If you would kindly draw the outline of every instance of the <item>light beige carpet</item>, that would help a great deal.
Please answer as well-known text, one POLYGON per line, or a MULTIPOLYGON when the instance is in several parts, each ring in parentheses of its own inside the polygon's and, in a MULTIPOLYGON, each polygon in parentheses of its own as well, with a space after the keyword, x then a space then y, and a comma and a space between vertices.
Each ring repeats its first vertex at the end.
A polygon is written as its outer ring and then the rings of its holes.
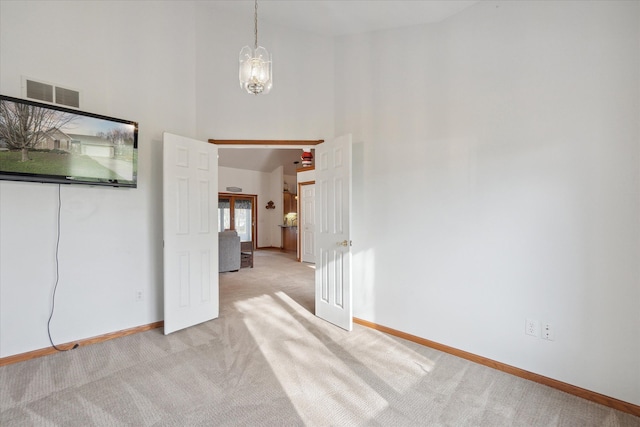
POLYGON ((356 325, 350 334, 314 317, 313 271, 308 265, 292 262, 291 256, 269 251, 257 251, 254 268, 220 275, 221 318, 166 336, 158 329, 50 356, 0 368, 0 426, 282 426, 286 425, 335 426, 367 425, 382 426, 640 426, 640 419, 474 363, 356 325))

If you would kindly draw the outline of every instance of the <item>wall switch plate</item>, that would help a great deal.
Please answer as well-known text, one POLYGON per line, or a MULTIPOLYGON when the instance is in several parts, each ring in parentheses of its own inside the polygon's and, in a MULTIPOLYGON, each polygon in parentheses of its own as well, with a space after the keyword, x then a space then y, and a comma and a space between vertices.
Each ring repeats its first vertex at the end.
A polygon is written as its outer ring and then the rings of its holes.
POLYGON ((532 336, 539 337, 540 335, 540 323, 538 320, 532 319, 527 318, 525 324, 525 333, 532 336))
POLYGON ((544 339, 553 341, 554 339, 554 330, 551 324, 549 323, 544 323, 542 326, 542 338, 544 339))

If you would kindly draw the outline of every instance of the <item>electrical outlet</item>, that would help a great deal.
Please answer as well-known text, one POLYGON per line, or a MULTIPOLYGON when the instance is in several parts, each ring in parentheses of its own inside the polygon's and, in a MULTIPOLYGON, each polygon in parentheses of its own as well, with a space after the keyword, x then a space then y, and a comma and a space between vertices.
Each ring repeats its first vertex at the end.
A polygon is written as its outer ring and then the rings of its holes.
POLYGON ((544 339, 553 341, 554 339, 554 330, 551 324, 549 323, 544 323, 542 326, 542 338, 544 339))
POLYGON ((135 293, 135 300, 138 301, 142 301, 143 299, 143 294, 142 290, 137 290, 135 293))
POLYGON ((525 329, 525 333, 532 336, 539 337, 540 335, 540 323, 538 320, 526 318, 525 329))

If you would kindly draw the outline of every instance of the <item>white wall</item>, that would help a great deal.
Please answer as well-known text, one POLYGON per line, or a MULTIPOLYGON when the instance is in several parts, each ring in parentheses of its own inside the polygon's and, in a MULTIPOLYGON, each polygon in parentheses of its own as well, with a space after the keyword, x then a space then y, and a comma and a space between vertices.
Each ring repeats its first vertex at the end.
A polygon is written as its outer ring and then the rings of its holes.
POLYGON ((247 13, 237 16, 216 13, 215 2, 198 2, 197 7, 198 51, 196 71, 197 101, 197 132, 199 139, 283 139, 314 140, 332 137, 334 123, 333 40, 303 32, 270 26, 267 22, 260 22, 259 44, 269 49, 273 59, 274 87, 268 96, 253 96, 239 89, 238 74, 238 55, 242 47, 253 42, 253 6, 247 1, 247 13))
POLYGON ((304 182, 315 181, 315 170, 306 170, 308 171, 298 172, 297 175, 297 182, 304 182))
MULTIPOLYGON (((195 30, 192 24, 194 9, 190 3, 150 2, 2 2, 0 8, 0 93, 21 98, 21 75, 81 89, 81 110, 139 121, 139 185, 137 189, 67 186, 61 187, 62 207, 61 216, 60 275, 52 333, 55 342, 60 343, 98 335, 162 320, 161 183, 161 137, 164 130, 189 135, 195 134, 195 91, 192 83, 195 78, 195 30), (136 302, 134 293, 141 290, 145 301, 136 302)), ((48 347, 47 324, 55 275, 54 265, 58 186, 51 184, 21 183, 1 181, 0 189, 0 357, 48 347)))
POLYGON ((354 308, 356 316, 636 404, 640 404, 640 91, 640 2, 506 2, 485 1, 440 24, 341 38, 336 42, 336 134, 354 132, 354 308), (551 322, 555 330, 555 342, 524 335, 525 317, 551 322))

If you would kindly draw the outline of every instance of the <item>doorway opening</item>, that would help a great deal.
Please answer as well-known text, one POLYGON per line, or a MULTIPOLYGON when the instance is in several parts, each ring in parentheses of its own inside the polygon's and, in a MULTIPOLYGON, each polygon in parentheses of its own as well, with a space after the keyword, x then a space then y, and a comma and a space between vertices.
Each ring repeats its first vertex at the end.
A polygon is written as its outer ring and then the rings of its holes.
MULTIPOLYGON (((213 256, 222 254, 219 249, 220 234, 214 234, 217 228, 216 203, 210 198, 210 189, 218 188, 219 151, 217 146, 204 147, 200 141, 164 132, 163 137, 163 216, 164 258, 165 334, 217 317, 220 305, 219 280, 213 256), (201 298, 189 298, 194 291, 201 298)), ((320 161, 314 177, 318 184, 317 223, 318 232, 315 240, 318 252, 315 280, 315 315, 348 331, 352 329, 350 225, 352 137, 348 134, 337 137, 317 148, 316 155, 320 161)), ((273 192, 278 183, 270 179, 266 186, 270 189, 269 195, 278 199, 281 191, 273 192)), ((236 250, 225 252, 233 257, 236 266, 236 250)), ((277 177, 282 183, 282 171, 278 171, 277 177)), ((233 245, 239 247, 239 236, 233 245)))
MULTIPOLYGON (((239 144, 219 145, 219 188, 224 189, 227 185, 245 188, 246 193, 219 193, 218 204, 218 230, 235 229, 243 242, 249 240, 254 243, 253 269, 241 268, 237 271, 220 274, 220 298, 221 310, 225 311, 225 304, 235 304, 238 298, 253 295, 257 297, 262 292, 273 295, 276 291, 288 295, 310 313, 315 315, 315 266, 300 262, 297 238, 288 252, 285 248, 285 238, 289 238, 293 227, 298 228, 298 221, 286 217, 292 212, 299 212, 297 194, 291 194, 299 188, 297 172, 300 166, 303 149, 313 144, 305 143, 298 146, 259 146, 244 147, 239 144), (241 229, 243 224, 247 227, 250 218, 251 224, 250 231, 241 229), (247 197, 251 198, 249 207, 247 197)), ((217 145, 219 141, 210 141, 217 145)))

